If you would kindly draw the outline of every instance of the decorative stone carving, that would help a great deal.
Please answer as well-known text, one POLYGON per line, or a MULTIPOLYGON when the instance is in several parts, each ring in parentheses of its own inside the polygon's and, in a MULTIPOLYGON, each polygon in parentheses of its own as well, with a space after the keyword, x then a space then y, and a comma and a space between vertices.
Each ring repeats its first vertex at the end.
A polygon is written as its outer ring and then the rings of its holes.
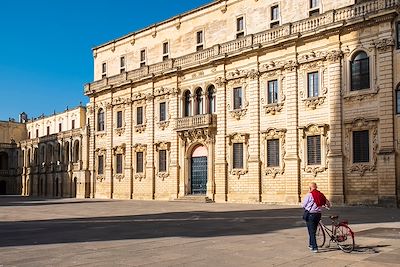
POLYGON ((343 52, 339 50, 331 50, 333 51, 329 51, 326 56, 326 60, 331 63, 337 62, 340 61, 340 60, 343 56, 343 52))
POLYGON ((168 126, 169 128, 169 120, 165 121, 163 121, 157 122, 158 127, 162 130, 165 130, 168 126))
POLYGON ((282 111, 284 104, 282 103, 275 103, 273 104, 268 104, 263 106, 263 107, 265 111, 265 115, 266 114, 274 115, 282 111))
POLYGON ((252 69, 253 70, 249 70, 247 73, 247 76, 249 79, 254 80, 258 78, 260 74, 259 71, 252 69))
POLYGON ((324 62, 320 60, 319 61, 315 61, 301 65, 302 74, 303 80, 303 86, 299 87, 299 91, 300 97, 303 102, 307 108, 314 110, 319 106, 323 105, 327 96, 328 88, 324 86, 325 82, 324 82, 326 70, 328 70, 324 66, 324 62), (308 80, 307 74, 311 71, 318 71, 319 75, 319 85, 320 90, 318 96, 314 97, 308 97, 307 93, 308 89, 307 85, 308 85, 307 78, 308 80))
POLYGON ((126 144, 124 143, 120 145, 113 148, 113 152, 114 156, 116 154, 125 154, 126 148, 126 144))
POLYGON ((286 138, 285 140, 286 133, 286 129, 281 129, 271 128, 262 134, 264 146, 264 150, 262 152, 262 158, 264 159, 265 173, 268 176, 270 176, 275 179, 278 174, 282 175, 285 171, 285 166, 286 144, 286 138), (268 154, 267 149, 267 144, 268 140, 272 140, 273 139, 279 139, 280 147, 280 166, 274 167, 270 167, 267 165, 268 161, 267 156, 268 154))
POLYGON ((119 128, 116 128, 115 131, 116 135, 121 136, 125 133, 125 128, 123 127, 119 128))
POLYGON ((120 181, 124 178, 124 174, 114 174, 114 178, 118 180, 119 181, 120 181))
MULTIPOLYGON (((134 175, 134 178, 140 181, 141 181, 146 178, 146 169, 145 167, 147 163, 147 154, 146 156, 147 150, 147 145, 145 144, 136 144, 132 146, 136 157, 136 153, 141 152, 143 153, 143 172, 139 173, 137 171, 134 175)), ((135 170, 137 170, 136 161, 135 159, 134 162, 135 170)))
POLYGON ((144 179, 145 179, 146 176, 142 173, 136 173, 134 176, 135 179, 141 181, 144 179))
POLYGON ((378 118, 357 118, 350 121, 345 121, 345 138, 344 142, 345 148, 345 155, 347 159, 348 171, 352 173, 357 173, 361 176, 364 176, 367 171, 372 172, 376 170, 377 165, 378 143, 378 118), (368 130, 370 134, 369 135, 371 140, 369 144, 372 144, 372 153, 371 157, 370 162, 362 163, 354 163, 352 157, 352 131, 361 131, 363 130, 368 130))
POLYGON ((146 128, 146 124, 142 124, 140 125, 136 125, 134 126, 135 130, 135 132, 142 133, 144 132, 146 128))
POLYGON ((366 93, 364 92, 355 92, 344 96, 344 101, 347 103, 352 103, 356 101, 361 101, 374 99, 377 95, 379 91, 379 87, 377 87, 375 91, 371 92, 370 91, 366 93))
POLYGON ((287 71, 292 72, 290 71, 295 71, 297 68, 298 64, 297 62, 293 60, 288 60, 290 61, 285 62, 283 66, 283 68, 287 71))
POLYGON ((185 142, 192 143, 201 143, 205 145, 206 145, 214 141, 214 134, 212 130, 205 128, 201 129, 193 129, 185 131, 179 132, 178 133, 179 137, 185 142))
POLYGON ((217 77, 214 82, 218 87, 223 87, 225 85, 226 81, 226 79, 222 77, 217 77))
POLYGON ((226 77, 227 77, 228 80, 241 78, 246 77, 247 77, 248 73, 247 71, 243 70, 236 69, 235 71, 227 73, 226 77))
POLYGON ((250 134, 246 133, 233 133, 229 135, 228 135, 230 151, 227 154, 229 165, 229 174, 237 178, 238 180, 243 175, 247 174, 248 172, 248 160, 250 157, 248 150, 249 142, 248 142, 250 134), (234 169, 233 166, 233 144, 236 143, 243 143, 244 148, 243 153, 243 168, 239 169, 234 169))
MULTIPOLYGON (((247 112, 247 108, 242 109, 230 110, 229 112, 233 118, 236 118, 234 119, 239 120, 245 116, 247 112)), ((230 105, 228 105, 228 109, 230 109, 230 105)), ((248 105, 249 104, 245 105, 248 106, 248 105)))
POLYGON ((395 44, 393 38, 386 38, 382 39, 378 39, 373 41, 372 45, 373 45, 380 51, 384 52, 392 48, 395 44))
POLYGON ((165 172, 160 172, 158 173, 157 174, 158 179, 159 178, 163 181, 167 178, 169 177, 169 173, 165 172))

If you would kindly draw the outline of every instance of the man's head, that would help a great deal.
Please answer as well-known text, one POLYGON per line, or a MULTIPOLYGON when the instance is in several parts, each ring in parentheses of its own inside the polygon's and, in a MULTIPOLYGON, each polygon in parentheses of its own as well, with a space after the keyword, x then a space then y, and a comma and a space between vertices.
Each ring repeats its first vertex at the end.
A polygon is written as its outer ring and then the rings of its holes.
POLYGON ((310 189, 310 191, 317 189, 317 184, 315 182, 311 182, 309 185, 310 189))

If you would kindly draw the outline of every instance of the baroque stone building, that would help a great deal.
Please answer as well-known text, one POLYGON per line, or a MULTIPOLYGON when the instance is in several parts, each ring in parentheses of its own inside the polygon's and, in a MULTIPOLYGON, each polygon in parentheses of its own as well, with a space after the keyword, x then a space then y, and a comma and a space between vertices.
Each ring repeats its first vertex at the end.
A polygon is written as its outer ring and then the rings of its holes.
POLYGON ((302 0, 298 1, 254 0, 220 0, 109 42, 94 48, 94 82, 85 86, 85 93, 90 99, 88 106, 89 150, 90 196, 98 198, 174 199, 193 194, 203 194, 215 201, 289 203, 297 203, 306 192, 310 181, 316 181, 333 201, 339 203, 367 203, 395 205, 399 189, 397 174, 399 170, 396 89, 399 82, 398 25, 399 0, 354 1, 302 0))

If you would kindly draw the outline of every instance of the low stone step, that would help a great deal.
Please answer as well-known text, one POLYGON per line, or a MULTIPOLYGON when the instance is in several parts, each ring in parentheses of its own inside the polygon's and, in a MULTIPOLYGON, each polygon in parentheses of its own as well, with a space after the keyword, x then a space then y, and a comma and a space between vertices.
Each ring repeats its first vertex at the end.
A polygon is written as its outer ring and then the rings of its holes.
POLYGON ((174 201, 183 202, 190 202, 207 203, 213 203, 214 201, 206 196, 205 196, 187 195, 186 196, 180 197, 174 200, 174 201))

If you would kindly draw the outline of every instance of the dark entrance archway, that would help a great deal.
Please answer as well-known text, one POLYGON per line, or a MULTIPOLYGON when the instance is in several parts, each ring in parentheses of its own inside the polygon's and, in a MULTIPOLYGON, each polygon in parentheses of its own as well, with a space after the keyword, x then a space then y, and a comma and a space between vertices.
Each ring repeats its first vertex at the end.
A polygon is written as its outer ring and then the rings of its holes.
POLYGON ((0 195, 6 195, 7 191, 6 189, 7 185, 6 181, 0 181, 0 195))
POLYGON ((191 169, 190 173, 191 189, 191 194, 196 195, 206 195, 207 191, 207 178, 208 174, 207 170, 208 168, 207 163, 208 165, 207 154, 207 148, 203 146, 197 146, 193 151, 191 159, 191 169))

